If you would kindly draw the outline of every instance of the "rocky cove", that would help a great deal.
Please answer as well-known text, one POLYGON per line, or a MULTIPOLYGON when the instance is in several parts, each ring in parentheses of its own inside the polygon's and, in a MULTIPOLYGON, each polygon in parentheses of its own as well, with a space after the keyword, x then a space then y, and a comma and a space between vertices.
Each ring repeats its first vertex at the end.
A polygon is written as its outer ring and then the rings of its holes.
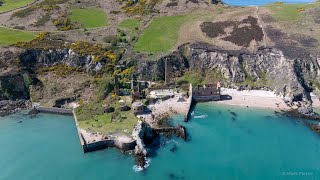
MULTIPOLYGON (((124 60, 120 62, 120 66, 131 66, 135 67, 135 75, 140 79, 146 81, 161 81, 165 80, 165 63, 171 68, 170 79, 178 78, 189 72, 195 72, 203 76, 214 72, 214 78, 219 78, 224 87, 235 88, 240 90, 251 89, 261 89, 273 91, 277 94, 283 97, 289 106, 295 103, 299 103, 299 110, 289 113, 295 116, 304 115, 300 117, 317 119, 317 115, 313 113, 310 93, 315 92, 319 84, 319 70, 320 56, 313 54, 306 54, 302 57, 293 58, 284 53, 280 50, 273 48, 260 48, 255 52, 251 52, 244 50, 226 50, 210 45, 202 43, 197 43, 193 44, 186 44, 179 47, 178 50, 157 60, 141 59, 143 60, 131 59, 124 60)), ((3 115, 25 108, 30 108, 30 104, 23 102, 28 102, 32 97, 29 90, 35 87, 41 88, 43 86, 41 81, 37 77, 38 69, 64 65, 93 76, 100 74, 107 62, 105 61, 96 62, 94 55, 81 55, 70 49, 52 49, 48 50, 40 49, 30 49, 26 50, 10 48, 3 48, 1 59, 1 65, 4 70, 0 77, 1 103, 1 111, 3 115), (18 71, 10 69, 10 65, 14 65, 18 71), (7 57, 5 54, 11 54, 7 57)), ((103 147, 117 147, 123 151, 135 149, 136 160, 138 167, 145 167, 148 154, 145 148, 145 143, 153 147, 159 133, 169 136, 173 134, 186 140, 186 130, 182 125, 176 128, 162 129, 154 129, 150 128, 145 124, 140 122, 141 127, 136 130, 137 132, 133 144, 128 146, 120 146, 114 141, 110 143, 102 143, 102 145, 92 145, 92 150, 99 149, 103 147)), ((73 95, 75 97, 81 97, 81 93, 73 95)), ((57 102, 66 98, 62 97, 57 102)))

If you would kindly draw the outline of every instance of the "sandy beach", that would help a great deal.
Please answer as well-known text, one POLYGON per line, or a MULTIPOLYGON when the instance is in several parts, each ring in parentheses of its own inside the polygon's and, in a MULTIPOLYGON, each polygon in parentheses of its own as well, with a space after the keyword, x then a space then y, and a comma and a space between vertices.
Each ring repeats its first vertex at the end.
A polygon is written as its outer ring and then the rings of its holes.
MULTIPOLYGON (((265 108, 272 109, 289 110, 293 108, 294 107, 290 107, 283 101, 282 97, 278 96, 273 92, 272 91, 258 90, 245 90, 239 91, 235 89, 221 88, 221 95, 225 96, 229 96, 232 98, 221 101, 215 102, 216 103, 222 104, 239 106, 248 107, 265 108)), ((313 107, 319 108, 320 104, 319 97, 313 94, 311 94, 312 99, 313 103, 313 107)))

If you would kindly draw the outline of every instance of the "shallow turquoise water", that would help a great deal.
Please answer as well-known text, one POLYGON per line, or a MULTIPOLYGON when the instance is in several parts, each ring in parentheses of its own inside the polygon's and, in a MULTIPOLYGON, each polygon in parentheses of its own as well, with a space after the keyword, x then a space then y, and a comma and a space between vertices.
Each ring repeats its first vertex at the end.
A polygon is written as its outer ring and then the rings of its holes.
MULTIPOLYGON (((269 4, 276 2, 279 2, 279 0, 223 0, 224 3, 237 6, 259 6, 269 4)), ((311 3, 316 1, 314 0, 280 0, 280 2, 289 3, 311 3)))
POLYGON ((311 131, 297 120, 276 116, 273 111, 233 107, 221 107, 211 104, 198 104, 195 108, 191 121, 187 123, 180 122, 182 118, 176 117, 175 121, 181 123, 186 126, 190 136, 188 143, 176 138, 162 141, 161 146, 151 160, 150 167, 141 173, 133 171, 134 159, 130 154, 122 154, 115 149, 111 149, 85 154, 81 150, 73 119, 71 117, 43 114, 31 119, 25 116, 17 114, 0 119, 0 179, 14 180, 19 179, 69 179, 183 179, 320 179, 320 163, 318 159, 320 151, 320 137, 311 131), (171 151, 174 146, 176 151, 171 151), (21 119, 23 123, 18 123, 21 119))

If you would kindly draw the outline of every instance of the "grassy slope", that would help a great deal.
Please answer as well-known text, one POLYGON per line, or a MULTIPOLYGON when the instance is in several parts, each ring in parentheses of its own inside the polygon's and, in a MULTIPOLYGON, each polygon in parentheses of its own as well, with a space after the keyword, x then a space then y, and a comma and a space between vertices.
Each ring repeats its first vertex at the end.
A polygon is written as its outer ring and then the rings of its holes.
POLYGON ((271 10, 275 19, 281 21, 293 21, 298 20, 302 13, 303 12, 298 12, 299 9, 302 8, 306 9, 315 6, 312 4, 279 4, 275 3, 273 4, 267 5, 266 7, 271 10))
POLYGON ((76 9, 72 9, 71 12, 70 19, 75 22, 77 22, 81 24, 83 28, 88 28, 101 27, 107 25, 107 16, 105 12, 99 9, 94 8, 90 8, 84 9, 74 8, 76 9))
POLYGON ((119 28, 127 30, 132 34, 136 33, 138 31, 135 29, 140 27, 140 21, 135 19, 125 19, 127 20, 123 20, 119 25, 119 28))
POLYGON ((5 0, 5 4, 2 6, 0 6, 0 12, 6 11, 20 7, 24 6, 33 2, 35 0, 5 0))
POLYGON ((159 17, 155 18, 142 34, 139 39, 137 43, 135 45, 135 51, 154 53, 166 52, 172 49, 172 48, 176 43, 179 35, 179 31, 182 24, 187 20, 187 16, 166 16, 162 17, 159 17))
POLYGON ((0 28, 0 45, 8 45, 16 43, 20 41, 29 41, 36 37, 36 33, 26 32, 27 31, 14 30, 1 27, 0 28))

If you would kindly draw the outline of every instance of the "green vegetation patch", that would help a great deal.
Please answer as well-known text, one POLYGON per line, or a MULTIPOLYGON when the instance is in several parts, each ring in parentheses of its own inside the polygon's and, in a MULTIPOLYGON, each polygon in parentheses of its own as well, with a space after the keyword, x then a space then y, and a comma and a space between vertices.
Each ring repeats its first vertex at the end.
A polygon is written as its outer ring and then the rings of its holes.
POLYGON ((30 41, 36 37, 36 33, 28 32, 26 31, 16 30, 0 27, 0 45, 9 45, 14 44, 18 42, 23 42, 30 41))
POLYGON ((74 10, 73 8, 69 17, 71 20, 71 21, 75 22, 80 23, 82 28, 90 28, 106 26, 107 24, 107 16, 105 12, 103 10, 94 8, 88 8, 84 9, 76 8, 74 10))
POLYGON ((172 49, 174 45, 175 45, 179 36, 179 34, 180 28, 183 24, 188 18, 185 16, 166 16, 162 17, 159 17, 155 18, 142 34, 139 39, 135 45, 135 51, 154 53, 166 52, 172 49))
POLYGON ((105 134, 118 133, 128 135, 130 135, 134 127, 138 120, 138 118, 131 112, 133 111, 120 111, 122 112, 117 112, 109 113, 98 115, 89 120, 79 121, 79 127, 83 129, 90 130, 97 132, 101 132, 105 134))
POLYGON ((35 1, 36 0, 0 0, 1 1, 3 1, 3 3, 0 7, 0 12, 8 11, 16 8, 24 6, 31 3, 35 1))
MULTIPOLYGON (((100 102, 97 102, 89 104, 84 104, 77 108, 76 111, 77 118, 79 123, 79 127, 87 130, 91 130, 97 132, 101 132, 106 134, 117 133, 128 135, 130 135, 133 129, 135 124, 137 123, 138 119, 134 114, 132 110, 126 111, 119 111, 120 104, 118 103, 119 99, 114 96, 112 102, 107 103, 112 106, 115 111, 110 113, 104 113, 104 106, 103 108, 104 103, 100 102)), ((131 103, 125 103, 128 105, 131 103)))
POLYGON ((306 9, 310 8, 314 6, 313 4, 291 4, 279 3, 276 3, 272 4, 265 6, 272 11, 272 15, 274 19, 281 21, 293 21, 297 20, 302 16, 306 9))
POLYGON ((226 82, 227 80, 224 76, 219 70, 215 69, 212 70, 204 72, 202 72, 194 70, 185 72, 183 76, 179 77, 177 80, 177 84, 183 88, 183 89, 188 90, 190 82, 193 86, 195 86, 205 84, 212 84, 220 81, 222 83, 226 82))
POLYGON ((123 20, 119 25, 119 28, 122 29, 123 29, 129 32, 131 35, 137 33, 138 30, 140 26, 140 21, 136 19, 125 19, 127 20, 123 20))

